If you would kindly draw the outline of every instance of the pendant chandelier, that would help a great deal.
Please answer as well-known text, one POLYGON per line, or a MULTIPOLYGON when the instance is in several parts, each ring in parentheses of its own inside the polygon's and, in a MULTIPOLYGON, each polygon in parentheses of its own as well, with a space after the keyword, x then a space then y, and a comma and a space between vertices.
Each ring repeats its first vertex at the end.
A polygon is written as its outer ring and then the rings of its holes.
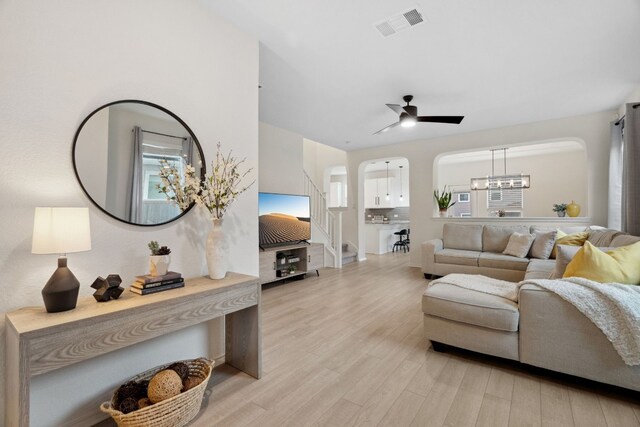
POLYGON ((502 148, 500 149, 491 149, 492 163, 492 171, 490 176, 479 178, 471 178, 470 188, 474 191, 481 190, 512 189, 526 189, 530 188, 530 175, 522 174, 507 174, 507 163, 506 154, 507 148, 502 148), (503 151, 504 173, 503 175, 495 175, 495 151, 503 151))

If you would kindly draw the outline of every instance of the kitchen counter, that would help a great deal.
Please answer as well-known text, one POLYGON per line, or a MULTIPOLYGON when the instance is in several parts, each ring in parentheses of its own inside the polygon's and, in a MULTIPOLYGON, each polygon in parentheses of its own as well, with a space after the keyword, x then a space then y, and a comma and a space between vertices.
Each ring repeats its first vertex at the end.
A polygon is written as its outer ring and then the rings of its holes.
POLYGON ((373 254, 384 254, 392 251, 393 245, 398 239, 398 236, 394 235, 395 232, 409 228, 409 221, 396 221, 388 223, 365 223, 365 252, 373 254))

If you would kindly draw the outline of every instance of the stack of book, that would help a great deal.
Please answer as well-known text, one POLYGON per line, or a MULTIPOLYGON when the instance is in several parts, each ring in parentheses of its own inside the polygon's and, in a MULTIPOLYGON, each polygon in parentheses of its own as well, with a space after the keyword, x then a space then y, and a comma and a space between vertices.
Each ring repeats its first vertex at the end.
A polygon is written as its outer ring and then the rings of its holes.
POLYGON ((148 275, 136 276, 136 280, 129 289, 133 292, 142 295, 160 292, 167 290, 184 287, 184 280, 181 275, 181 273, 169 271, 165 275, 155 276, 148 275))

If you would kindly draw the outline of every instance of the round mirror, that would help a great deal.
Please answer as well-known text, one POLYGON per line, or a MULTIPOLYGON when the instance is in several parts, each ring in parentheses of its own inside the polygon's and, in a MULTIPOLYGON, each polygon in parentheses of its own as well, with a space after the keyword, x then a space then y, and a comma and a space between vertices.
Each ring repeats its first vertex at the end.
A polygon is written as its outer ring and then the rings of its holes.
POLYGON ((75 134, 73 148, 73 165, 79 183, 92 202, 111 217, 130 224, 149 226, 165 224, 174 220, 185 214, 193 205, 183 211, 157 188, 161 181, 159 173, 161 169, 160 161, 165 160, 183 174, 187 165, 192 165, 200 176, 204 177, 205 169, 202 150, 194 134, 180 118, 163 107, 147 102, 135 100, 124 100, 107 104, 95 110, 83 121, 75 134))

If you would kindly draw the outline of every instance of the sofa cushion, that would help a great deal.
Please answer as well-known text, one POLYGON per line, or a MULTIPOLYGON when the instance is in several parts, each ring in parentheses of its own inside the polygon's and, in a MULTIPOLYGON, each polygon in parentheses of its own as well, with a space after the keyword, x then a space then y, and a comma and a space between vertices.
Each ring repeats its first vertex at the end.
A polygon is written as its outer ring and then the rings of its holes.
POLYGON ((624 233, 618 230, 606 229, 598 229, 594 230, 588 230, 588 236, 587 241, 597 247, 608 247, 616 236, 624 233))
POLYGON ((545 259, 546 260, 536 259, 531 259, 527 267, 525 275, 524 280, 549 279, 552 277, 557 261, 545 259))
POLYGON ((456 249, 474 251, 482 251, 482 225, 472 225, 462 224, 449 223, 444 224, 443 233, 443 246, 447 249, 456 249))
POLYGON ((436 263, 445 264, 463 265, 474 266, 478 267, 478 258, 481 252, 475 251, 462 250, 454 249, 444 249, 435 253, 435 259, 436 263))
POLYGON ((529 259, 525 258, 518 258, 513 256, 487 252, 481 252, 477 263, 480 267, 484 267, 513 270, 526 271, 529 259))
POLYGON ((535 227, 532 227, 532 232, 536 237, 533 243, 529 252, 529 258, 535 258, 545 260, 549 258, 553 249, 557 233, 557 230, 544 231, 540 230, 535 227))
POLYGON ((640 241, 640 237, 627 234, 619 234, 621 235, 616 235, 613 239, 610 244, 611 247, 616 247, 627 246, 637 242, 640 241))
POLYGON ((427 288, 422 299, 422 309, 424 313, 450 320, 497 330, 513 332, 518 331, 519 314, 517 304, 507 299, 492 295, 461 288, 443 283, 439 283, 427 288))
POLYGON ((502 226, 486 225, 483 227, 482 238, 482 251, 487 252, 502 253, 507 246, 510 236, 515 232, 523 234, 527 234, 529 231, 529 227, 525 226, 502 226))
POLYGON ((535 234, 522 234, 516 232, 511 235, 508 241, 507 246, 503 252, 503 254, 507 255, 511 255, 520 258, 525 258, 529 252, 530 249, 536 237, 535 234))

